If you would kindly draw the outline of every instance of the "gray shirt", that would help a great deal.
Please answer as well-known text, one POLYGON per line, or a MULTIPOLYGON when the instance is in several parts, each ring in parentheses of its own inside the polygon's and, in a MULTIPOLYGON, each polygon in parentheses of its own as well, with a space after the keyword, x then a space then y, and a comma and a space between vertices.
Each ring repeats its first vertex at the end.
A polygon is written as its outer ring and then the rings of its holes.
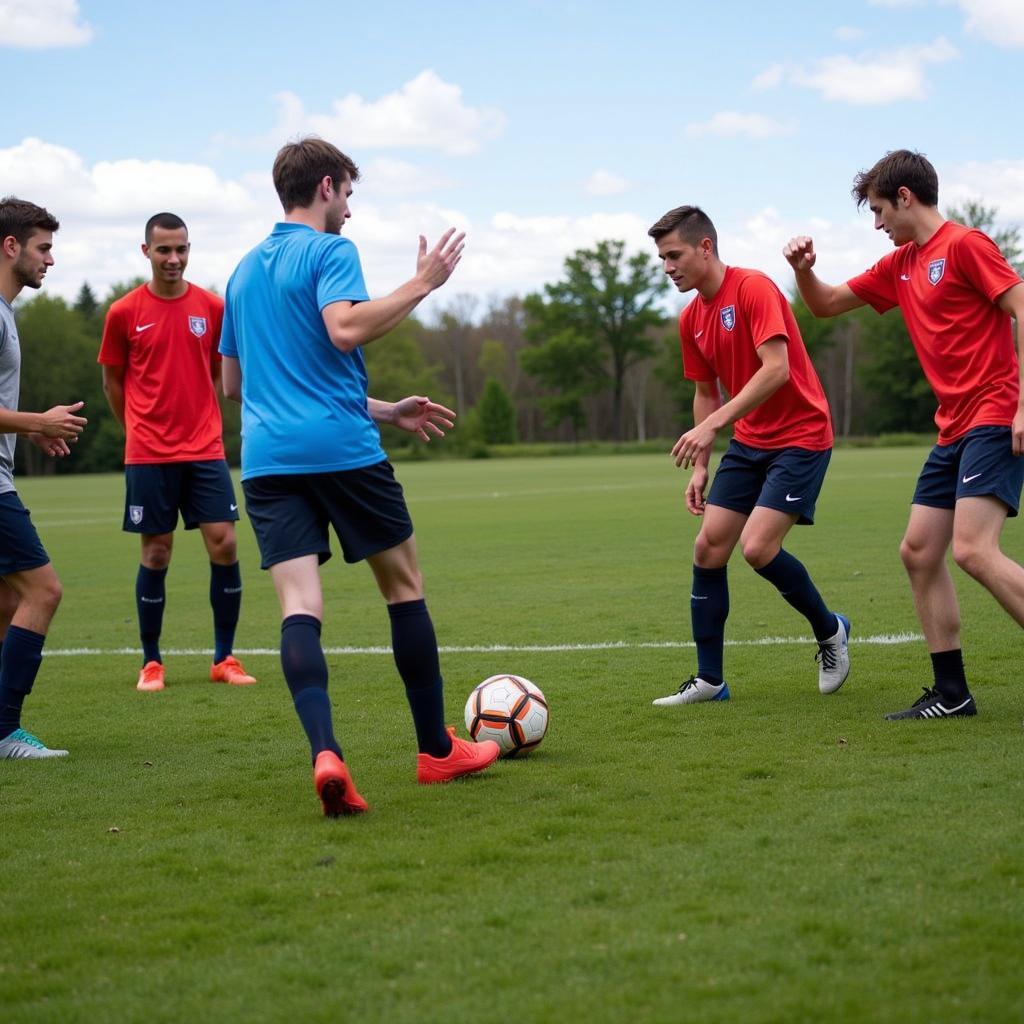
MULTIPOLYGON (((19 401, 21 357, 20 346, 13 309, 4 297, 0 295, 0 406, 9 410, 17 410, 19 401)), ((0 493, 14 492, 14 456, 17 433, 0 434, 0 493)))

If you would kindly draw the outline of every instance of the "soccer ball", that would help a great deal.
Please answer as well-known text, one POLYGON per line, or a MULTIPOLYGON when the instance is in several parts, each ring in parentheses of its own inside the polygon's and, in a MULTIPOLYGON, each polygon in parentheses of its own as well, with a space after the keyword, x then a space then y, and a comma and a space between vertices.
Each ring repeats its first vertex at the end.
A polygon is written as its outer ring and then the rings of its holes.
POLYGON ((484 680, 470 694, 465 707, 465 722, 471 736, 475 741, 490 739, 498 742, 503 757, 514 757, 527 752, 538 745, 546 733, 548 722, 548 706, 542 691, 527 679, 514 675, 495 675, 484 680))

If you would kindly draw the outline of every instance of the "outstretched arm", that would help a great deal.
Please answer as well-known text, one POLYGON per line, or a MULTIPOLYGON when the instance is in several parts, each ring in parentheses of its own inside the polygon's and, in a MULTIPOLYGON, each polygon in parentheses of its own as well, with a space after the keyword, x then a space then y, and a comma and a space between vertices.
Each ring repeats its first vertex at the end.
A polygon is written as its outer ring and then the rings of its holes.
POLYGON ((816 255, 811 237, 800 236, 791 239, 783 249, 783 254, 794 270, 798 290, 808 308, 816 317, 832 317, 859 307, 866 304, 845 283, 835 287, 822 282, 813 271, 816 255))
POLYGON ((356 303, 341 301, 327 305, 321 313, 331 342, 342 351, 349 352, 380 337, 398 325, 431 292, 446 283, 460 260, 464 247, 464 233, 456 234, 454 227, 445 233, 434 248, 428 251, 426 239, 420 235, 416 272, 414 277, 384 298, 356 303))
POLYGON ((699 387, 694 404, 695 426, 679 438, 672 451, 677 467, 707 465, 713 443, 718 431, 739 419, 771 397, 789 378, 788 349, 786 339, 779 337, 764 342, 755 350, 762 364, 741 389, 727 402, 713 407, 710 396, 699 404, 701 392, 699 387))
POLYGON ((1021 391, 1017 412, 1012 423, 1012 442, 1014 455, 1020 456, 1024 455, 1024 328, 1024 283, 1014 286, 999 296, 997 303, 999 308, 1014 318, 1014 333, 1018 354, 1018 369, 1021 391))
POLYGON ((367 398, 367 408, 374 422, 390 424, 408 432, 417 434, 422 440, 429 442, 431 438, 430 434, 439 437, 445 436, 445 429, 453 429, 456 413, 424 396, 410 396, 395 403, 390 403, 371 398, 367 398))

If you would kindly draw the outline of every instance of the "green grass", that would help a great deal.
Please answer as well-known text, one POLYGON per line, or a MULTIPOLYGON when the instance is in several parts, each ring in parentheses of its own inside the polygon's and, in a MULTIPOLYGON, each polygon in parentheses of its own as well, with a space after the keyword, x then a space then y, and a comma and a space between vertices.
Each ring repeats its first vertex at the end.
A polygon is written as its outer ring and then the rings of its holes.
MULTIPOLYGON (((924 643, 853 644, 851 681, 833 698, 819 697, 811 643, 753 644, 754 640, 807 635, 807 624, 737 557, 730 568, 732 599, 726 669, 733 701, 674 710, 649 706, 693 669, 687 599, 695 521, 683 509, 684 481, 666 456, 402 464, 439 641, 444 647, 623 644, 590 650, 451 651, 442 656, 452 722, 473 685, 492 672, 513 671, 537 681, 553 706, 549 737, 529 758, 447 787, 416 787, 412 727, 390 655, 369 653, 329 654, 336 721, 351 769, 373 810, 361 819, 324 821, 311 787, 307 749, 273 653, 243 657, 261 684, 239 691, 206 683, 208 654, 170 655, 164 694, 136 694, 137 655, 109 653, 136 644, 133 590, 138 541, 120 533, 121 479, 113 477, 21 481, 21 491, 66 587, 48 645, 53 653, 84 647, 108 653, 47 657, 24 724, 73 752, 63 763, 0 763, 0 1020, 11 1021, 455 1021, 1010 1021, 1024 1017, 1020 954, 1024 938, 1021 748, 1020 632, 981 589, 958 573, 968 670, 982 714, 970 721, 892 725, 881 714, 906 705, 930 676, 924 643)), ((794 530, 789 548, 807 562, 828 603, 852 615, 855 639, 919 631, 896 550, 923 449, 849 450, 836 452, 813 530, 794 530)), ((365 567, 345 567, 339 556, 325 567, 325 643, 334 649, 387 647, 388 620, 365 567)), ((199 652, 211 645, 205 564, 198 535, 180 533, 169 579, 164 648, 199 652)), ((246 589, 238 647, 274 650, 279 630, 276 603, 246 524, 239 529, 246 589)), ((1005 530, 1006 551, 1024 560, 1024 535, 1015 520, 1005 530)))

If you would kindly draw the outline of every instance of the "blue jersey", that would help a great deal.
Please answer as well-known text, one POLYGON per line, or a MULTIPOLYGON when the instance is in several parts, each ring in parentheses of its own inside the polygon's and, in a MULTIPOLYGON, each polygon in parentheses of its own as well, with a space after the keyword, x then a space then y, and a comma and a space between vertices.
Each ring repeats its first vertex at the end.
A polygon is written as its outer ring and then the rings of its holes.
POLYGON ((368 300, 357 250, 349 240, 299 224, 279 222, 266 240, 243 257, 227 285, 220 354, 239 360, 242 376, 242 480, 268 475, 318 473, 361 468, 384 460, 379 431, 367 410, 367 373, 360 348, 345 354, 331 343, 321 315, 325 306, 338 301, 360 302, 368 300))

